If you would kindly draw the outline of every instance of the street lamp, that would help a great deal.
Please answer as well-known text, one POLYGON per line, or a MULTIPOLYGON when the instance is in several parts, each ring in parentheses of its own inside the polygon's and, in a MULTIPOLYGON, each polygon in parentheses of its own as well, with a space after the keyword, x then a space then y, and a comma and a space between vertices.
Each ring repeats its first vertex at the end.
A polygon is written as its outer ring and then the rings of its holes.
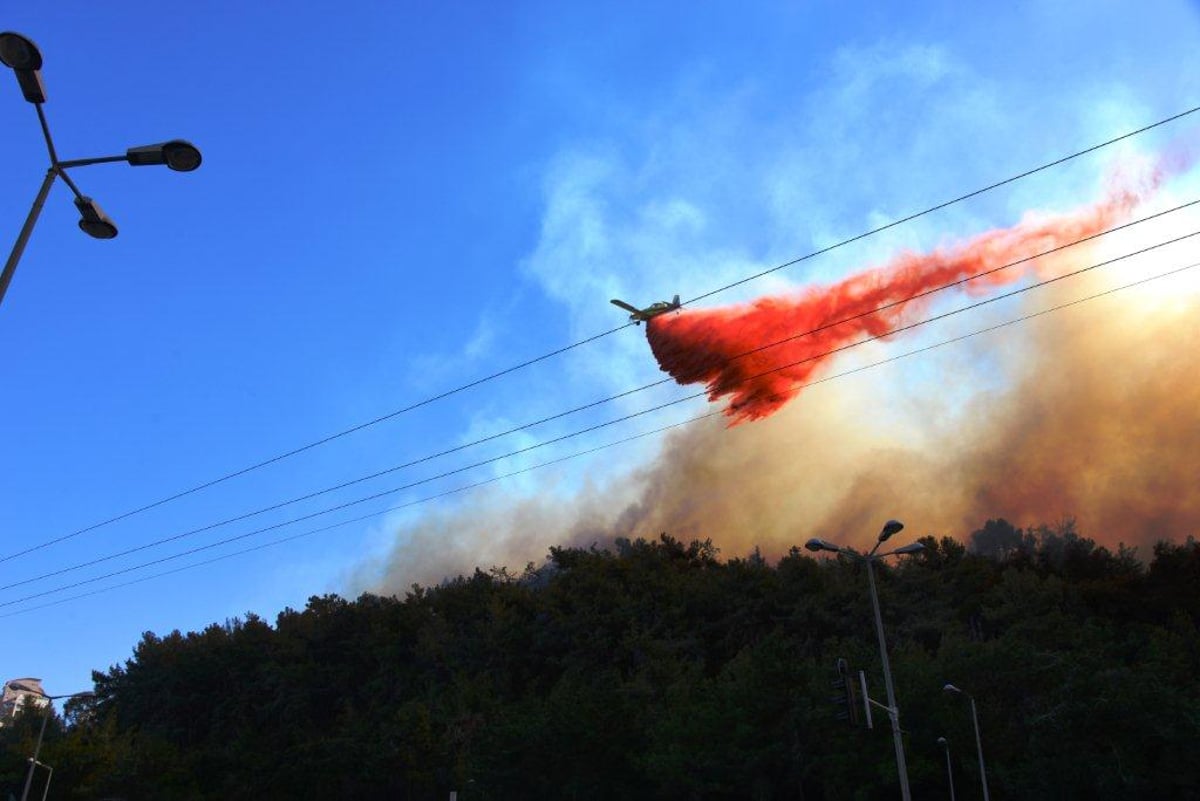
POLYGON ((128 148, 125 154, 63 161, 58 158, 42 105, 47 101, 41 76, 42 56, 34 42, 18 33, 4 31, 0 36, 0 62, 14 71, 24 98, 35 106, 51 163, 0 277, 0 304, 3 299, 54 180, 60 176, 75 195, 75 204, 81 215, 79 227, 90 236, 100 239, 111 239, 118 235, 117 226, 90 197, 83 195, 68 174, 66 169, 110 162, 124 161, 133 166, 164 165, 175 171, 188 172, 200 166, 202 158, 198 149, 189 142, 177 139, 157 144, 128 148))
POLYGON ((27 801, 32 782, 35 767, 42 764, 38 760, 47 723, 53 711, 53 701, 66 698, 85 697, 95 696, 93 692, 87 691, 70 694, 51 696, 39 691, 28 685, 18 685, 17 688, 29 693, 38 695, 46 700, 45 711, 37 740, 22 794, 21 801, 27 801))
POLYGON ((950 794, 950 801, 955 801, 955 795, 953 775, 948 744, 946 737, 938 737, 937 742, 944 750, 947 768, 950 794))
POLYGON ((912 554, 924 550, 924 544, 917 542, 883 553, 877 553, 879 546, 903 528, 904 524, 897 520, 889 520, 883 527, 872 550, 866 554, 817 538, 810 539, 805 544, 805 548, 812 552, 829 551, 845 555, 865 563, 868 577, 887 695, 889 716, 892 727, 898 773, 903 801, 911 801, 902 737, 899 721, 899 710, 896 702, 874 574, 874 563, 888 556, 912 554))
POLYGON ((33 42, 20 34, 9 32, 0 33, 0 61, 14 70, 24 97, 28 101, 36 104, 45 103, 46 97, 40 73, 42 58, 39 50, 33 42))
POLYGON ((48 794, 48 790, 52 780, 53 771, 53 767, 36 760, 30 759, 30 761, 33 765, 42 767, 46 769, 48 773, 43 792, 42 801, 46 801, 48 794))
POLYGON ((942 689, 947 692, 966 696, 970 702, 971 711, 977 748, 984 801, 990 801, 979 727, 975 700, 972 696, 954 685, 947 683, 942 689))

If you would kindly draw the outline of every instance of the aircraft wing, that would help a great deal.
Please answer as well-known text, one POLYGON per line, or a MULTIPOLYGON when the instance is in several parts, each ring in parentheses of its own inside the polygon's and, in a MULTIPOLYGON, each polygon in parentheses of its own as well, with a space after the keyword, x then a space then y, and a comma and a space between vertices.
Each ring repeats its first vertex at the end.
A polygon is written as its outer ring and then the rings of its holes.
POLYGON ((619 307, 626 310, 632 314, 640 314, 641 310, 619 299, 613 299, 609 302, 619 307))

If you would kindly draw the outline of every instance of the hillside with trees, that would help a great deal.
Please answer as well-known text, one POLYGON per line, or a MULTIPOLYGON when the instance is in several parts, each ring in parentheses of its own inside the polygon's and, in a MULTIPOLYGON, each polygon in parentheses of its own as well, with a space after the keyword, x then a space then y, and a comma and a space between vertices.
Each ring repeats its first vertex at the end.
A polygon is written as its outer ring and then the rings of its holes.
MULTIPOLYGON (((664 535, 657 540, 618 540, 610 549, 555 548, 545 566, 516 575, 497 569, 410 591, 404 598, 314 596, 303 610, 286 609, 272 624, 252 614, 192 633, 145 634, 126 663, 94 674, 96 698, 74 700, 48 728, 41 760, 55 767, 50 799, 444 799, 455 789, 459 799, 898 799, 892 732, 879 709, 872 730, 846 719, 835 663, 866 672, 872 698, 886 699, 864 567, 847 558, 817 559, 796 548, 773 565, 758 556, 724 559, 709 542, 682 543, 664 535)), ((945 755, 936 740, 946 737, 959 799, 979 798, 979 777, 969 703, 942 688, 952 682, 976 698, 992 799, 1175 799, 1200 797, 1200 767, 1188 755, 1200 736, 1200 543, 1161 543, 1146 555, 1122 547, 1113 553, 1065 525, 1026 532, 992 520, 962 543, 926 536, 925 551, 879 570, 879 587, 914 799, 948 798, 945 755)), ((26 712, 0 731, 0 797, 19 796, 40 717, 26 712)))

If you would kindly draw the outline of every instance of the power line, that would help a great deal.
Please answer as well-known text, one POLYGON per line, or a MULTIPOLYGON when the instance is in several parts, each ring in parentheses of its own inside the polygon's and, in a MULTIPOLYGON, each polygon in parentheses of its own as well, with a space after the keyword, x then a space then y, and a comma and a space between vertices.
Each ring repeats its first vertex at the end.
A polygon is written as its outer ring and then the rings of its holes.
POLYGON ((687 304, 703 299, 815 257, 934 212, 1053 167, 1060 165, 1083 155, 1091 153, 1189 115, 1200 110, 1199 105, 1180 113, 1053 161, 968 193, 921 211, 883 225, 777 266, 725 285, 690 299, 687 304))
MULTIPOLYGON (((130 586, 290 542, 385 514, 432 501, 583 456, 707 419, 722 414, 716 410, 551 460, 358 517, 310 530, 202 561, 40 605, 1 614, 0 618, 16 616, 130 586)), ((799 389, 808 388, 999 330, 1042 316, 1195 268, 1199 263, 1191 264, 1096 293, 900 354, 802 384, 799 389)), ((204 546, 57 589, 0 605, 6 606, 94 582, 183 557, 250 536, 252 533, 204 546)))
MULTIPOLYGON (((264 507, 256 509, 121 551, 36 576, 0 586, 2 591, 123 557, 164 544, 184 539, 359 484, 373 479, 524 430, 672 381, 669 377, 630 390, 460 445, 264 507)), ((1200 203, 1200 198, 1081 238, 912 295, 880 306, 749 350, 724 360, 723 364, 859 319, 866 317, 971 281, 991 275, 1018 265, 1030 262, 1164 216, 1200 203)), ((388 494, 489 464, 595 430, 631 418, 626 417, 473 464, 385 492, 388 494)), ((836 349, 811 358, 822 358, 840 351, 836 349)), ((649 413, 663 407, 656 407, 637 414, 649 413)), ((371 496, 358 502, 371 500, 379 496, 371 496)), ((699 393, 684 400, 706 394, 699 393)))
POLYGON ((302 453, 367 428, 514 372, 600 339, 630 326, 630 322, 496 372, 362 423, 248 466, 150 503, 72 532, 0 558, 0 563, 26 555, 161 506, 302 453))
MULTIPOLYGON (((176 554, 64 586, 0 603, 1 608, 98 581, 226 544, 354 506, 502 460, 570 439, 707 395, 702 391, 508 453, 331 507, 176 554)), ((969 304, 965 306, 892 329, 885 333, 871 336, 746 377, 737 383, 745 383, 777 372, 831 356, 865 344, 1018 295, 1200 235, 1199 230, 1138 249, 1128 253, 969 304)), ((109 561, 189 536, 194 532, 185 532, 120 552, 1 587, 6 590, 109 561)), ((798 388, 804 387, 816 382, 807 382, 798 388)))
MULTIPOLYGON (((22 550, 0 557, 0 563, 32 553, 175 501, 270 465, 274 464, 417 409, 549 359, 608 336, 629 327, 632 323, 626 323, 466 383, 372 419, 178 492, 160 499, 22 550)), ((755 274, 689 299, 683 306, 703 299, 850 244, 1051 168, 1186 117, 1200 110, 1199 105, 1160 120, 946 201, 755 274)))

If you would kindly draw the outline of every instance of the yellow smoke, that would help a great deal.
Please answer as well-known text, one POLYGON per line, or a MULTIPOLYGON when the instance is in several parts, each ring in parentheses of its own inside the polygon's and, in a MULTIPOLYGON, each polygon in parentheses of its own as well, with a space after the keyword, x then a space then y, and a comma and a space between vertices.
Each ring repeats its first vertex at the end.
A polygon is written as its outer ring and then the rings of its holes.
MULTIPOLYGON (((945 347, 812 386, 772 418, 728 430, 717 417, 677 429, 665 437, 657 459, 571 501, 507 503, 500 491, 482 497, 467 510, 430 516, 403 531, 403 541, 369 587, 390 592, 481 567, 540 562, 550 545, 603 543, 617 536, 654 538, 663 531, 679 539, 712 539, 726 556, 746 555, 756 547, 771 558, 815 535, 857 547, 869 546, 884 519, 905 520, 908 535, 945 534, 963 539, 988 518, 1004 517, 1021 526, 1075 518, 1080 532, 1110 547, 1200 535, 1200 370, 1194 353, 1200 340, 1200 267, 945 347)), ((1199 239, 1027 293, 989 316, 975 311, 961 315, 953 330, 933 331, 920 343, 903 337, 854 350, 829 368, 833 374, 903 353, 910 348, 1081 298, 1200 260, 1199 239)), ((1062 270, 1075 269, 1179 234, 1181 222, 1176 221, 1063 259, 1062 270)))

